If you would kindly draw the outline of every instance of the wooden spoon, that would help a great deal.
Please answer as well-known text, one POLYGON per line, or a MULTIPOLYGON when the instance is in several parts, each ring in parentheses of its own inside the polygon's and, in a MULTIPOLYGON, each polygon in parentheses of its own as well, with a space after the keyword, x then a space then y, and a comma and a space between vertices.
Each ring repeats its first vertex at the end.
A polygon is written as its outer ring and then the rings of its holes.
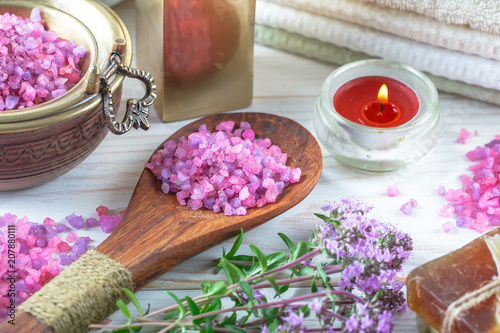
MULTIPOLYGON (((322 168, 322 155, 318 143, 308 131, 295 121, 279 116, 262 113, 226 113, 209 116, 190 123, 173 134, 168 140, 180 138, 198 130, 200 124, 206 124, 209 131, 214 131, 217 124, 223 121, 234 120, 237 126, 243 121, 249 122, 254 130, 258 139, 268 137, 288 155, 287 165, 293 168, 300 168, 302 173, 300 182, 286 187, 275 203, 267 204, 260 208, 250 208, 245 216, 225 216, 222 212, 217 214, 205 209, 194 211, 177 203, 175 195, 162 193, 161 184, 148 168, 144 170, 136 186, 122 222, 105 241, 97 247, 98 251, 119 262, 130 270, 137 291, 183 261, 239 233, 240 229, 249 230, 288 210, 303 200, 315 186, 320 176, 322 168)), ((0 332, 51 332, 52 330, 28 313, 17 313, 15 326, 3 322, 0 326, 0 332)))

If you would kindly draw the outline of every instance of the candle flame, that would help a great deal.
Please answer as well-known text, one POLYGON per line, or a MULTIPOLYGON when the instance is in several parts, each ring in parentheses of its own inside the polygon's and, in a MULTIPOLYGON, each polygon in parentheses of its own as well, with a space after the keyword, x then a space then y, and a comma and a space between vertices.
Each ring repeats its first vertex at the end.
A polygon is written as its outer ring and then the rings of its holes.
POLYGON ((388 101, 388 89, 386 84, 383 84, 380 88, 378 95, 378 101, 382 102, 383 103, 387 103, 388 101))

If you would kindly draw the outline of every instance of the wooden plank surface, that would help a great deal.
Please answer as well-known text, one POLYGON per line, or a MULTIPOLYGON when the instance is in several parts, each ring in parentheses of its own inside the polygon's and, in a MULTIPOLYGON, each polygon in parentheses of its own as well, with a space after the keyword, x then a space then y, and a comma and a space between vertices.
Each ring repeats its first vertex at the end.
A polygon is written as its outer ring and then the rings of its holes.
MULTIPOLYGON (((460 187, 459 177, 470 164, 465 157, 465 153, 491 140, 499 131, 500 107, 452 95, 440 93, 443 116, 443 132, 435 150, 423 163, 393 174, 379 175, 361 173, 340 164, 323 148, 323 171, 317 186, 305 200, 287 212, 245 234, 244 244, 255 244, 265 251, 276 251, 286 249, 276 233, 284 232, 294 241, 305 240, 319 221, 313 214, 324 204, 347 196, 360 199, 375 206, 374 214, 387 221, 394 223, 413 237, 415 244, 414 257, 406 268, 407 273, 413 268, 463 245, 478 236, 477 232, 466 229, 454 229, 449 235, 443 232, 441 225, 450 220, 437 216, 445 200, 436 193, 438 185, 456 189, 460 187), (418 200, 413 216, 405 216, 398 208, 411 198, 418 200), (461 128, 465 128, 473 134, 464 146, 456 142, 461 128), (388 185, 397 185, 401 193, 399 197, 387 197, 386 190, 388 185)), ((150 115, 151 129, 147 132, 133 130, 124 136, 108 135, 97 150, 78 167, 57 179, 36 188, 0 194, 0 216, 8 212, 21 216, 27 215, 31 221, 41 222, 47 216, 61 223, 66 216, 74 212, 85 217, 95 216, 95 209, 102 204, 117 212, 125 208, 146 161, 158 144, 190 121, 162 123, 156 114, 150 115)), ((256 45, 254 68, 254 100, 252 106, 242 111, 265 112, 289 117, 303 125, 314 135, 313 113, 317 95, 324 80, 335 66, 256 45)), ((214 275, 211 261, 221 255, 223 247, 229 248, 233 242, 229 240, 190 259, 159 278, 138 293, 139 300, 155 309, 171 303, 162 290, 172 290, 178 295, 196 295, 201 281, 222 279, 222 275, 214 275)), ((114 8, 126 24, 135 41, 134 1, 127 0, 114 8)), ((417 332, 414 313, 408 312, 396 315, 394 332, 417 332)), ((125 79, 123 101, 142 94, 140 84, 125 79)), ((94 241, 90 244, 95 247, 108 235, 96 231, 83 230, 80 235, 89 235, 94 241)), ((122 316, 115 314, 112 318, 115 322, 123 321, 122 316)))

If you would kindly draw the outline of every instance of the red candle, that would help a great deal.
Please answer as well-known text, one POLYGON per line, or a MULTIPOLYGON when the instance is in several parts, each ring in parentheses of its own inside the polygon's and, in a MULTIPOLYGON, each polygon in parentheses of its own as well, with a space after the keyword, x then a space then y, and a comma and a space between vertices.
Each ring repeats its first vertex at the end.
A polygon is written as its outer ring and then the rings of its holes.
POLYGON ((401 126, 414 118, 418 112, 419 108, 419 100, 415 92, 407 85, 397 80, 388 77, 376 76, 367 76, 354 79, 342 85, 335 93, 333 99, 333 104, 336 111, 345 118, 353 122, 370 127, 380 127, 384 128, 401 126))

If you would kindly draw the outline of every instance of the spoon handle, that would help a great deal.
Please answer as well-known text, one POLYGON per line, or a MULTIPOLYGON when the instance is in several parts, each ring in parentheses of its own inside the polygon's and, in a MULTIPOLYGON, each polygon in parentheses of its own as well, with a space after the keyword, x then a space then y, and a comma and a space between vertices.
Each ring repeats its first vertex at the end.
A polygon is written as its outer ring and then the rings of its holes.
POLYGON ((24 312, 18 311, 15 316, 14 324, 7 323, 10 319, 9 317, 3 321, 0 325, 0 332, 5 333, 51 333, 53 332, 51 328, 38 320, 38 319, 30 314, 24 312))

